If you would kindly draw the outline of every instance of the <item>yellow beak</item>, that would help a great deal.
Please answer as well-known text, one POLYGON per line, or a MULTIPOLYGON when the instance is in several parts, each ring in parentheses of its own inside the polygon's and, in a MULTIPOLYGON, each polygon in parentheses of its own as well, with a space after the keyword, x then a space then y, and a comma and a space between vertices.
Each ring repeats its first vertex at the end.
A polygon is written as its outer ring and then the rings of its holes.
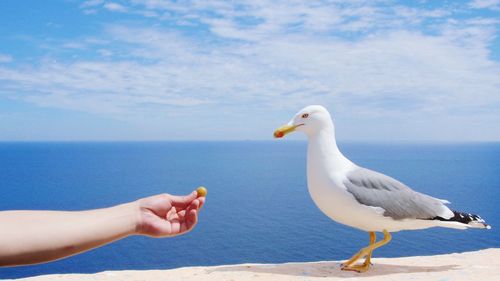
POLYGON ((285 136, 285 135, 294 131, 295 131, 296 127, 299 127, 296 125, 285 125, 275 130, 274 135, 275 138, 281 138, 285 136))

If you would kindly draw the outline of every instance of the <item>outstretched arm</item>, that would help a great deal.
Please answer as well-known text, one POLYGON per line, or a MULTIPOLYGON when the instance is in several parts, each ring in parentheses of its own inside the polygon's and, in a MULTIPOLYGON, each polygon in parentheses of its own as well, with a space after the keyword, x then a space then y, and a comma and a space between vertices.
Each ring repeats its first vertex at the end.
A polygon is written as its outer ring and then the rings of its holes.
POLYGON ((62 258, 92 249, 130 235, 140 234, 155 237, 170 237, 188 232, 195 226, 199 209, 204 202, 205 197, 198 197, 195 191, 186 196, 175 196, 167 194, 163 194, 141 199, 136 201, 108 208, 85 211, 68 212, 64 211, 6 211, 0 212, 0 266, 10 266, 41 263, 62 258))

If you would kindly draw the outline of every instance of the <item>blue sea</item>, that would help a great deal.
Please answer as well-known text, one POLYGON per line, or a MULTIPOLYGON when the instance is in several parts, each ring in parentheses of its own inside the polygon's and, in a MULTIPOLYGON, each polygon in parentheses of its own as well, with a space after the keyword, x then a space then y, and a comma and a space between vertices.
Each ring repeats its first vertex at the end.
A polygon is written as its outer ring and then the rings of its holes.
MULTIPOLYGON (((92 273, 107 270, 142 269, 165 269, 178 267, 246 263, 273 263, 346 259, 368 243, 368 234, 331 221, 317 209, 308 194, 306 183, 306 141, 283 141, 199 142, 130 142, 0 143, 0 210, 25 209, 80 210, 105 207, 160 193, 186 194, 202 184, 208 188, 207 202, 200 215, 200 220, 195 230, 187 235, 169 239, 155 239, 137 236, 127 238, 83 254, 47 264, 10 268, 0 268, 0 279, 59 273, 92 273)), ((430 255, 468 251, 500 246, 500 143, 450 144, 377 144, 341 143, 341 149, 345 155, 360 165, 391 175, 417 190, 452 202, 452 209, 479 214, 494 227, 490 230, 469 230, 465 231, 439 228, 395 233, 391 243, 375 252, 375 257, 390 257, 416 255, 430 255)))

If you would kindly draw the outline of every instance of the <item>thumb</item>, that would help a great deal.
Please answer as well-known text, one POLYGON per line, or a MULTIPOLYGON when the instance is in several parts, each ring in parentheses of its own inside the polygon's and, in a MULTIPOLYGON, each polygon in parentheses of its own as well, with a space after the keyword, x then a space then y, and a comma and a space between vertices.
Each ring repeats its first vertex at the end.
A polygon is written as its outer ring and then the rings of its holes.
POLYGON ((188 195, 184 196, 171 196, 172 203, 172 206, 177 207, 184 208, 188 206, 189 206, 190 203, 197 198, 197 193, 195 190, 188 195))

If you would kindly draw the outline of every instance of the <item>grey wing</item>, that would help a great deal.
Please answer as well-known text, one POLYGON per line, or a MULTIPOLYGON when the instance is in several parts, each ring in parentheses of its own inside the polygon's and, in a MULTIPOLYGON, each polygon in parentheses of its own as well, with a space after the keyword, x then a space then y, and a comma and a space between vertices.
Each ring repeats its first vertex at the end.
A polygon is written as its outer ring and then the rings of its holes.
POLYGON ((438 216, 443 217, 447 217, 452 212, 439 199, 414 191, 402 183, 386 175, 363 168, 359 168, 348 173, 347 178, 344 183, 347 189, 355 198, 360 203, 368 206, 379 207, 385 210, 384 215, 397 220, 409 218, 414 219, 431 219, 438 216))

